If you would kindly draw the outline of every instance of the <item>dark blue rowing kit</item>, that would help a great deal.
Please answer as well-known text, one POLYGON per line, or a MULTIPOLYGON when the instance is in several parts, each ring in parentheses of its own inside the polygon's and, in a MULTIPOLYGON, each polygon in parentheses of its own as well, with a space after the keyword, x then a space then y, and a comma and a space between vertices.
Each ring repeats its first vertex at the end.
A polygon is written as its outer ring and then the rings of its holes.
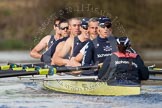
MULTIPOLYGON (((63 41, 66 41, 68 37, 63 37, 62 39, 56 40, 54 38, 52 39, 50 39, 48 46, 50 43, 50 47, 47 48, 49 49, 45 52, 43 54, 41 58, 41 62, 43 62, 49 65, 50 65, 51 61, 51 59, 55 51, 58 44, 63 41)), ((52 38, 52 36, 50 37, 52 38)), ((53 35, 53 37, 54 37, 54 36, 53 35)))
POLYGON ((49 49, 51 45, 57 41, 56 39, 55 41, 54 35, 51 35, 51 37, 48 43, 48 47, 49 49))
POLYGON ((116 42, 116 41, 115 37, 111 36, 110 36, 107 38, 102 38, 98 36, 97 38, 90 42, 89 43, 87 46, 87 48, 85 50, 85 54, 83 58, 82 64, 83 66, 88 65, 93 65, 97 63, 102 63, 105 59, 107 56, 111 56, 111 53, 117 51, 116 42))
POLYGON ((113 56, 108 56, 105 60, 101 69, 100 70, 98 75, 99 79, 104 80, 102 81, 107 81, 108 84, 113 85, 139 85, 141 80, 147 80, 149 76, 149 72, 147 67, 145 66, 143 61, 140 57, 140 56, 134 53, 132 53, 126 52, 125 54, 120 52, 115 52, 111 55, 113 56))
POLYGON ((72 57, 73 57, 77 56, 80 52, 80 51, 85 45, 89 40, 82 42, 79 40, 78 36, 76 37, 74 37, 74 41, 73 50, 72 57))

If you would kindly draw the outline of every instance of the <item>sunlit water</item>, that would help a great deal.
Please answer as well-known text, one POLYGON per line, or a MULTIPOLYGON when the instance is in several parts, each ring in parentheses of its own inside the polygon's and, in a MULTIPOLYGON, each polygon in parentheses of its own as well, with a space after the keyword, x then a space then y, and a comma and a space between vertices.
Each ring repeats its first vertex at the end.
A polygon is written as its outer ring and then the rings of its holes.
MULTIPOLYGON (((151 108, 155 107, 157 108, 161 108, 162 102, 162 86, 160 85, 144 85, 142 86, 141 95, 135 96, 117 96, 119 97, 111 96, 95 96, 77 95, 71 94, 59 93, 45 89, 41 81, 34 82, 28 79, 21 79, 14 77, 16 78, 1 78, 0 81, 0 108, 60 108, 90 108, 151 108)), ((22 55, 17 53, 17 54, 13 56, 4 61, 4 58, 0 65, 5 64, 5 61, 10 62, 10 60, 13 62, 23 62, 27 60, 28 62, 31 61, 36 61, 32 59, 27 55, 24 54, 26 53, 21 53, 25 56, 20 59, 22 55)), ((7 54, 4 56, 7 57, 7 54)), ((2 53, 0 53, 2 57, 2 53)), ((0 60, 2 60, 2 58, 0 58, 0 60)))

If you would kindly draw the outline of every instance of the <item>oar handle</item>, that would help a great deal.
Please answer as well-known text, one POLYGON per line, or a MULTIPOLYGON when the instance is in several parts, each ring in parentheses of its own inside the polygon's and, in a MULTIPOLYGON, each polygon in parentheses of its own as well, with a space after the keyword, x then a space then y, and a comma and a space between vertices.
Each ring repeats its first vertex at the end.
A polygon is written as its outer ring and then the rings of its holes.
POLYGON ((98 69, 100 67, 97 65, 93 65, 95 66, 85 66, 71 67, 57 67, 56 70, 58 72, 67 72, 76 71, 87 70, 98 69))

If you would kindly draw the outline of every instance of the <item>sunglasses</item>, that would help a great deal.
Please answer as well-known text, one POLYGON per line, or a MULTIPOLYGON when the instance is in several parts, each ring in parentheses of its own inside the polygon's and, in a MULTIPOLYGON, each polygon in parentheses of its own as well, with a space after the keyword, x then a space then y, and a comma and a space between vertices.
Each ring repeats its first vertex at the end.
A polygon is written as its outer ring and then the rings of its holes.
POLYGON ((107 23, 101 23, 99 26, 102 28, 106 28, 104 27, 109 28, 113 25, 109 22, 105 22, 107 23))
POLYGON ((88 26, 84 25, 80 26, 85 30, 88 30, 88 26))
POLYGON ((60 27, 61 30, 63 30, 67 29, 68 31, 68 27, 60 27))

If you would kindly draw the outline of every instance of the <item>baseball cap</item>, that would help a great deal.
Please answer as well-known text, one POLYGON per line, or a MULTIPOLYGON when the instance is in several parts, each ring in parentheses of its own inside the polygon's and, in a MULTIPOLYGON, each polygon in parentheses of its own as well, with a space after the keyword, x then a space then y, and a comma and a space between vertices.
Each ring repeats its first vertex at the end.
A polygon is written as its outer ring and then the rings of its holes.
POLYGON ((84 18, 82 19, 81 20, 81 27, 86 30, 88 29, 88 24, 89 18, 84 18))
POLYGON ((111 19, 108 17, 103 16, 99 18, 98 17, 99 22, 99 26, 103 28, 108 27, 106 28, 110 28, 112 26, 111 19))

